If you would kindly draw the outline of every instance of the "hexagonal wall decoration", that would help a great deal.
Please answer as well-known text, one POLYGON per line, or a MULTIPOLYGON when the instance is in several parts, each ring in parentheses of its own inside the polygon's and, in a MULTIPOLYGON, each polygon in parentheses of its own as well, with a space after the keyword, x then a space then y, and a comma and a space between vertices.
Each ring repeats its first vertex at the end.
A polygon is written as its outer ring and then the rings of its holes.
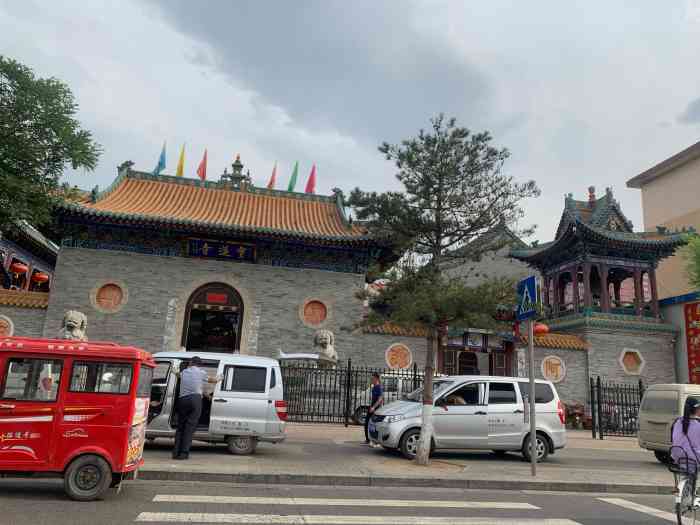
POLYGON ((645 360, 640 352, 635 349, 624 348, 621 352, 619 358, 619 363, 626 375, 640 375, 645 367, 645 360))

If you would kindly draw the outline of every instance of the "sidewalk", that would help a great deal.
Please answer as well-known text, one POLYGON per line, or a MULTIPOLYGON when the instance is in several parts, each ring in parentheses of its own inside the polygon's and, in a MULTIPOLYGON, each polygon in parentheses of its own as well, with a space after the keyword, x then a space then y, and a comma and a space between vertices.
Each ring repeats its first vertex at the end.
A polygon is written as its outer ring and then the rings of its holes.
POLYGON ((190 461, 173 461, 170 456, 171 442, 162 440, 147 446, 145 454, 146 464, 139 474, 140 479, 161 480, 181 480, 328 485, 422 486, 477 489, 534 490, 669 494, 672 488, 672 477, 667 468, 656 461, 652 453, 639 449, 635 438, 608 438, 602 441, 592 439, 590 432, 572 431, 568 432, 568 446, 538 465, 536 478, 530 477, 530 464, 523 461, 521 454, 509 454, 502 459, 487 451, 436 453, 428 467, 421 467, 395 453, 366 447, 362 428, 337 425, 315 425, 289 424, 287 441, 278 445, 261 443, 253 456, 232 456, 224 447, 195 443, 190 461))

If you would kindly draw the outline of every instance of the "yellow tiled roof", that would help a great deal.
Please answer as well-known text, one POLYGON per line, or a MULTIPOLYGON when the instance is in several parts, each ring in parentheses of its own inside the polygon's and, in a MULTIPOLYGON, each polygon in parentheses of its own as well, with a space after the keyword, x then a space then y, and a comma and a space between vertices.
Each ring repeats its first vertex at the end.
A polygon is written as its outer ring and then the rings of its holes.
POLYGON ((31 292, 15 290, 0 289, 0 305, 27 308, 39 308, 44 309, 48 307, 49 297, 49 293, 37 292, 31 292))
POLYGON ((408 337, 419 337, 423 338, 427 337, 427 330, 422 327, 405 328, 389 322, 387 322, 381 325, 371 325, 363 326, 363 332, 365 333, 383 335, 403 336, 408 337))
POLYGON ((213 182, 202 183, 195 180, 161 175, 157 176, 130 171, 126 175, 121 175, 109 189, 97 197, 95 202, 66 203, 64 207, 89 216, 110 218, 122 221, 155 223, 163 225, 194 226, 198 227, 287 234, 304 237, 313 237, 334 240, 359 240, 367 238, 367 230, 361 226, 347 222, 335 197, 301 194, 252 187, 239 190, 230 189, 213 182))
MULTIPOLYGON (((543 335, 535 336, 534 345, 541 348, 561 349, 582 350, 586 350, 588 347, 588 343, 578 336, 569 334, 549 333, 543 335)), ((526 344, 528 341, 526 336, 521 335, 520 339, 521 343, 526 344)))

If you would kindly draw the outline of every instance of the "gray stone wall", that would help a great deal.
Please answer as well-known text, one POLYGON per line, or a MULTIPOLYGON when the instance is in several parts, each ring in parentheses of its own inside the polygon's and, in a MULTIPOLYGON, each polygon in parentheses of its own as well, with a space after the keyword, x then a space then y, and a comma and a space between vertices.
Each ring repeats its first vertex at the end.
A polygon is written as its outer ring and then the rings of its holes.
POLYGON ((313 352, 313 337, 317 328, 306 326, 300 318, 303 301, 313 298, 323 301, 329 309, 328 318, 321 328, 330 329, 335 335, 335 347, 341 363, 351 357, 356 365, 385 367, 385 350, 391 343, 402 342, 412 350, 420 366, 424 365, 425 343, 423 339, 357 333, 352 327, 362 318, 363 304, 354 294, 364 286, 364 275, 314 270, 304 270, 224 261, 171 257, 163 257, 119 252, 71 248, 61 248, 44 329, 45 336, 55 334, 67 309, 76 309, 88 315, 88 337, 92 340, 109 340, 141 347, 151 352, 180 349, 186 306, 190 296, 198 287, 211 282, 222 282, 230 285, 240 293, 244 303, 244 313, 241 352, 278 358, 280 349, 286 353, 313 352), (127 300, 117 313, 103 313, 95 307, 91 298, 97 288, 107 282, 116 282, 126 290, 127 300))
MULTIPOLYGON (((560 358, 564 362, 566 369, 566 374, 563 380, 555 385, 560 398, 565 403, 587 403, 589 397, 588 363, 588 356, 586 350, 554 349, 535 347, 535 366, 536 378, 540 379, 544 379, 542 372, 542 364, 543 360, 550 356, 555 356, 560 358)), ((527 374, 527 367, 524 372, 527 374)), ((522 349, 518 351, 527 351, 522 349)))
POLYGON ((26 308, 22 308, 7 306, 0 306, 0 315, 9 318, 14 327, 13 336, 36 337, 41 337, 46 315, 46 309, 26 308))
POLYGON ((589 375, 593 377, 600 376, 612 381, 635 383, 641 378, 645 385, 649 385, 661 383, 671 383, 676 382, 674 342, 674 336, 670 334, 626 330, 619 328, 612 330, 588 328, 582 335, 589 344, 589 375), (626 373, 619 361, 623 349, 638 350, 645 363, 640 375, 630 375, 626 373))

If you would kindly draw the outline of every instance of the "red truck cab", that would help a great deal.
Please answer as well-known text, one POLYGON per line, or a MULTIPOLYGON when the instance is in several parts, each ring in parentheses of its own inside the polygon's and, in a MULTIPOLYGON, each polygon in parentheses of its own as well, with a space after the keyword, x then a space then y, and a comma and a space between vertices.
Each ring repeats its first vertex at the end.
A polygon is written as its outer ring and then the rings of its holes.
POLYGON ((110 487, 118 486, 123 479, 135 478, 138 468, 144 463, 142 458, 153 371, 155 364, 150 354, 138 348, 121 346, 112 343, 9 337, 0 339, 0 477, 16 475, 63 476, 66 493, 73 499, 84 501, 97 499, 110 487))

